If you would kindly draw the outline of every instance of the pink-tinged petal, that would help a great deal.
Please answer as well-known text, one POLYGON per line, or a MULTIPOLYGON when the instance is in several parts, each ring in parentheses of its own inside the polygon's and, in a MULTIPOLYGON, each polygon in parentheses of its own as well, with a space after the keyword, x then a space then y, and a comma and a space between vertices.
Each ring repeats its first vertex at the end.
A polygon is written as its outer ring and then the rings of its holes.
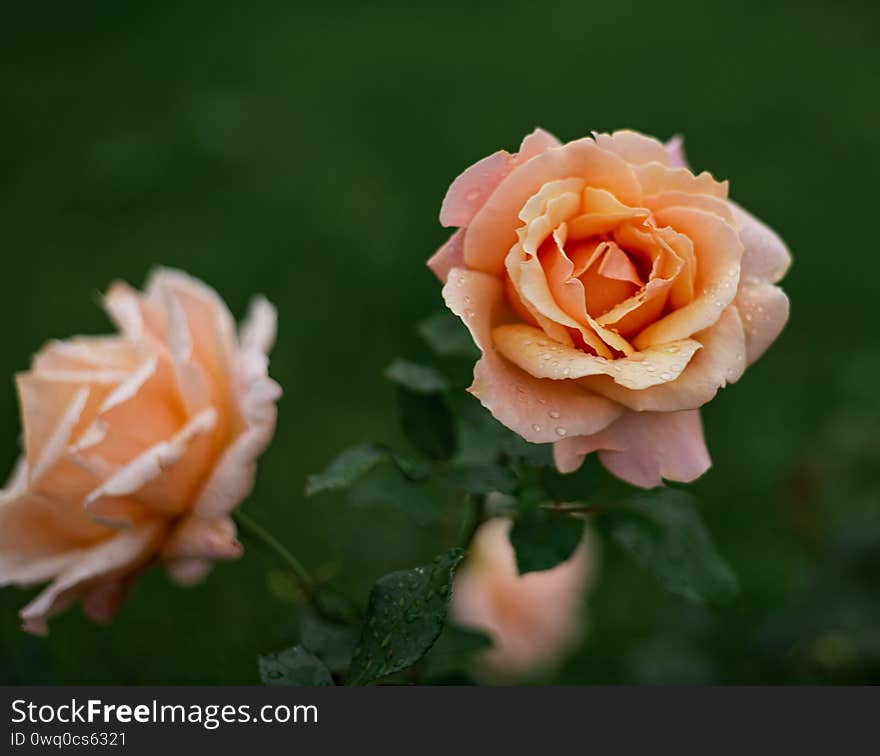
POLYGON ((554 441, 568 434, 592 433, 607 426, 621 413, 620 407, 607 399, 591 394, 572 381, 556 381, 534 378, 500 356, 492 345, 491 332, 493 319, 503 317, 503 285, 498 278, 483 273, 461 269, 451 271, 443 292, 444 300, 451 311, 463 320, 483 354, 474 371, 474 381, 470 390, 499 421, 528 441, 535 443, 554 441))
POLYGON ((788 297, 780 288, 769 283, 761 282, 757 283, 747 282, 740 287, 736 302, 745 331, 746 349, 746 362, 750 365, 758 359, 777 338, 788 320, 790 307, 788 297))
POLYGON ((668 154, 668 166, 675 168, 690 168, 684 148, 684 141, 682 136, 678 135, 674 135, 671 139, 666 142, 665 147, 668 154))
POLYGON ((514 168, 551 148, 560 146, 559 139, 538 127, 523 139, 518 153, 513 155, 505 151, 499 151, 482 159, 467 169, 455 179, 448 189, 441 206, 440 217, 441 225, 448 227, 466 227, 484 204, 503 179, 514 168))
POLYGON ((512 161, 513 166, 520 165, 550 149, 561 146, 561 142, 552 134, 540 128, 537 128, 523 139, 518 152, 513 156, 512 161))
POLYGON ((450 608, 451 615, 458 624, 484 632, 492 638, 493 648, 482 654, 479 660, 481 670, 500 679, 532 673, 560 659, 580 639, 583 628, 583 593, 595 572, 594 545, 586 530, 584 541, 568 560, 548 570, 519 575, 513 549, 509 542, 510 519, 494 518, 485 522, 475 534, 467 560, 456 574, 450 608))
POLYGON ((446 227, 464 227, 468 225, 475 214, 483 205, 494 190, 510 170, 511 154, 505 151, 499 151, 480 160, 468 168, 453 181, 446 193, 440 210, 440 224, 446 227))
POLYGON ((275 342, 277 334, 277 308, 263 296, 253 298, 249 306, 248 313, 239 330, 239 342, 242 349, 255 351, 265 354, 269 354, 275 342))
POLYGON ((179 559, 192 559, 229 560, 239 558, 244 551, 236 536, 236 526, 229 517, 223 517, 213 520, 203 520, 196 517, 188 517, 176 527, 163 548, 160 557, 163 561, 173 561, 179 559))
POLYGON ((609 376, 617 384, 633 390, 639 390, 676 380, 702 345, 696 340, 686 340, 648 349, 630 356, 610 360, 585 353, 581 350, 563 345, 549 338, 539 329, 523 324, 503 324, 492 331, 493 344, 501 355, 534 377, 563 381, 599 375, 609 376))
POLYGON ((670 207, 656 212, 658 225, 668 225, 689 237, 693 243, 696 257, 699 262, 694 283, 695 293, 694 301, 672 312, 643 330, 634 340, 635 346, 640 349, 689 337, 708 328, 717 321, 721 313, 734 299, 739 278, 743 247, 736 230, 716 215, 692 208, 670 207))
POLYGON ((83 612, 88 619, 99 624, 108 624, 115 618, 133 586, 133 575, 126 575, 121 577, 102 581, 89 590, 81 600, 83 612))
POLYGON ((29 604, 20 611, 24 630, 39 635, 45 635, 47 631, 47 620, 70 604, 72 600, 83 597, 97 583, 134 571, 149 559, 162 535, 163 527, 157 522, 130 530, 124 530, 84 551, 81 557, 68 569, 63 572, 29 604))
POLYGON ((641 191, 632 169, 624 160, 600 148, 590 139, 582 139, 544 152, 512 170, 501 182, 470 223, 464 245, 464 258, 469 268, 498 275, 502 272, 506 255, 517 240, 516 229, 520 226, 519 213, 530 199, 548 182, 578 177, 587 185, 607 189, 626 205, 637 206, 641 191))
POLYGON ((184 558, 171 561, 166 565, 166 570, 171 578, 179 585, 183 587, 191 587, 200 583, 205 579, 212 569, 214 565, 213 561, 208 559, 190 558, 184 558))
POLYGON ((791 256, 788 248, 776 232, 740 206, 730 202, 739 224, 740 234, 745 250, 742 261, 742 274, 744 279, 756 279, 772 283, 781 280, 787 272, 791 264, 791 256))
POLYGON ((697 410, 669 413, 641 413, 627 412, 606 429, 592 436, 565 439, 556 443, 554 447, 555 460, 560 473, 572 472, 578 468, 587 454, 599 451, 600 461, 612 474, 636 486, 650 488, 663 485, 663 479, 681 482, 690 482, 701 476, 712 464, 705 445, 700 415, 697 410))
POLYGON ((666 165, 670 162, 670 156, 666 147, 656 139, 631 130, 619 130, 611 134, 594 132, 594 138, 597 144, 604 149, 614 153, 633 164, 641 164, 655 162, 666 165))
POLYGON ((427 264, 430 269, 442 283, 446 282, 449 271, 453 268, 463 266, 463 246, 465 229, 459 229, 437 251, 429 260, 427 264))
MULTIPOLYGON (((737 308, 731 305, 725 309, 717 323, 704 331, 694 335, 693 339, 702 344, 702 348, 695 353, 677 379, 639 390, 632 390, 619 385, 606 376, 587 377, 580 380, 587 388, 635 411, 670 412, 699 408, 713 398, 721 387, 739 380, 746 365, 746 339, 737 308)), ((658 351, 678 349, 676 344, 658 345, 658 351)))

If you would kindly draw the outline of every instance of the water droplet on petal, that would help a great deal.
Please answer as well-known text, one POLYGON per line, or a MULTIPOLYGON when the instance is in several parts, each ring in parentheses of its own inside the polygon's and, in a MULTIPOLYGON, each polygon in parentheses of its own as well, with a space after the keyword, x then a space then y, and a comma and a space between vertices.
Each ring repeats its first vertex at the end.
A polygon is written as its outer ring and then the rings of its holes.
POLYGON ((562 415, 557 411, 550 411, 548 414, 550 418, 555 419, 559 419, 562 415))
POLYGON ((555 430, 556 434, 561 437, 567 435, 567 429, 561 426, 559 426, 555 428, 555 430))
POLYGON ((532 427, 532 429, 536 432, 540 432, 541 430, 541 426, 537 424, 533 424, 532 427))

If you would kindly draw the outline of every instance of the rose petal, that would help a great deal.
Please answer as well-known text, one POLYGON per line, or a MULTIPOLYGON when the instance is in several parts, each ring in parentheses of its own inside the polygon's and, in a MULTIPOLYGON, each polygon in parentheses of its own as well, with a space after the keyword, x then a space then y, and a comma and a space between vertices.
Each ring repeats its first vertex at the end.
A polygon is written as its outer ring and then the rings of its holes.
MULTIPOLYGON (((617 384, 606 376, 587 377, 580 380, 589 390, 605 396, 633 410, 658 412, 696 409, 712 399, 720 388, 739 379, 746 365, 746 342, 742 324, 736 307, 730 305, 722 314, 717 323, 708 329, 694 335, 693 339, 702 344, 703 348, 696 352, 680 375, 674 380, 639 390, 632 390, 617 384)), ((656 348, 661 351, 665 346, 661 345, 656 348)))
POLYGON ((212 520, 204 520, 197 517, 188 517, 179 524, 169 538, 161 552, 161 559, 168 561, 197 558, 198 559, 225 560, 237 559, 243 552, 242 546, 236 537, 236 526, 229 517, 222 517, 212 520))
POLYGON ((503 310, 503 287, 499 278, 474 271, 453 269, 443 290, 444 299, 451 311, 463 320, 483 354, 474 371, 474 381, 470 390, 498 420, 531 443, 542 443, 555 440, 567 434, 592 433, 608 425, 622 411, 615 403, 585 391, 573 381, 555 381, 535 378, 500 357, 491 342, 492 318, 503 310))
POLYGON ((716 215, 692 208, 670 207, 656 213, 657 224, 671 226, 678 231, 685 234, 693 241, 696 255, 699 262, 695 284, 695 301, 672 312, 643 330, 634 340, 635 347, 641 348, 686 338, 713 325, 721 313, 735 298, 743 247, 736 230, 716 215))
POLYGON ((774 283, 784 277, 791 264, 791 256, 786 245, 778 235, 764 223, 735 203, 730 204, 739 223, 741 237, 745 250, 742 261, 742 278, 752 278, 774 283))
POLYGON ((561 142, 552 134, 539 127, 523 138, 518 152, 513 156, 512 161, 514 167, 524 163, 549 149, 561 146, 561 142))
POLYGON ((611 134, 594 132, 594 139, 599 146, 618 155, 632 164, 640 164, 652 162, 658 162, 663 165, 669 164, 670 157, 666 147, 656 139, 631 130, 618 130, 611 134))
POLYGON ((549 338, 540 330, 524 324, 508 324, 499 326, 492 331, 492 341, 499 353, 534 377, 561 381, 599 375, 610 376, 613 381, 629 389, 638 390, 675 380, 685 369, 701 344, 694 340, 685 340, 651 348, 631 356, 611 360, 587 354, 581 350, 563 345, 549 338))
POLYGON ((447 191, 441 206, 440 217, 440 224, 447 227, 463 227, 468 225, 476 212, 483 206, 490 195, 510 170, 511 154, 505 151, 499 151, 480 160, 468 168, 454 180, 447 191))
POLYGON ((528 200, 548 182, 576 177, 583 178, 585 185, 607 189, 623 203, 632 206, 638 205, 641 192, 631 167, 619 157, 599 148, 591 139, 582 139, 546 151, 517 167, 503 179, 486 203, 471 220, 464 243, 464 258, 469 268, 496 274, 502 273, 505 256, 517 240, 516 231, 520 212, 528 200))
POLYGON ((784 328, 789 316, 789 301, 782 289, 769 283, 746 282, 741 286, 736 300, 736 304, 743 322, 746 344, 746 362, 750 365, 757 360, 776 339, 784 328))
POLYGON ((465 229, 459 229, 437 251, 429 260, 427 264, 429 268, 441 282, 445 283, 449 272, 452 268, 463 266, 463 246, 465 229))
POLYGON ((195 417, 170 439, 156 443, 113 474, 86 496, 85 510, 97 517, 101 517, 103 499, 133 496, 140 502, 158 512, 174 514, 190 504, 187 492, 200 478, 208 461, 209 439, 204 436, 214 430, 217 422, 217 411, 210 407, 195 417), (171 472, 170 468, 180 462, 187 455, 187 463, 181 465, 171 472), (197 443, 201 437, 203 444, 197 443))
POLYGON ((247 315, 239 330, 239 341, 242 349, 251 350, 267 354, 272 350, 277 334, 277 308, 264 297, 258 296, 251 300, 247 315))
POLYGON ((267 374, 268 362, 264 354, 245 350, 240 353, 237 371, 244 428, 225 450, 215 466, 200 493, 193 510, 196 516, 206 519, 219 518, 234 509, 252 490, 256 472, 256 461, 268 445, 274 433, 277 415, 276 404, 282 393, 280 387, 267 374))
POLYGON ((172 560, 166 566, 166 570, 171 578, 179 585, 183 587, 191 587, 203 581, 213 568, 214 562, 208 559, 188 558, 172 560))
POLYGON ((624 413, 616 422, 597 434, 561 440, 554 445, 554 456, 558 468, 562 473, 572 472, 578 468, 586 455, 598 450, 601 462, 612 474, 636 486, 647 488, 662 485, 664 479, 682 482, 692 482, 712 466, 703 436, 701 419, 698 410, 669 413, 624 413))
POLYGON ((137 529, 120 531, 115 535, 84 551, 80 559, 62 573, 30 603, 20 611, 25 631, 44 636, 47 631, 47 621, 49 617, 66 607, 70 602, 84 593, 97 578, 104 579, 133 570, 148 559, 162 534, 162 526, 156 522, 137 529))
POLYGON ((689 164, 687 160, 683 142, 683 137, 679 135, 675 135, 666 142, 665 147, 668 154, 668 166, 675 168, 681 168, 679 167, 690 168, 689 164))

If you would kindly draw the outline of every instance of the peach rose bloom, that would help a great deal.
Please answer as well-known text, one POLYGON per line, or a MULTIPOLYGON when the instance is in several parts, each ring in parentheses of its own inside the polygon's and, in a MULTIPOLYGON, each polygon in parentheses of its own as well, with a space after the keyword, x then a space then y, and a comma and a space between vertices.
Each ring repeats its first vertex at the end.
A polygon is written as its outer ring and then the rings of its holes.
POLYGON ((28 586, 52 581, 21 613, 24 629, 41 635, 47 631, 47 619, 78 600, 91 620, 108 621, 113 617, 138 571, 157 561, 182 585, 203 579, 216 559, 236 559, 242 551, 230 513, 252 491, 257 459, 273 437, 280 387, 267 375, 267 354, 275 337, 276 313, 265 299, 254 299, 248 318, 238 333, 229 310, 213 289, 183 273, 162 269, 152 275, 143 294, 117 282, 104 298, 104 305, 120 334, 49 342, 35 357, 30 370, 16 376, 24 429, 24 452, 7 487, 0 492, 0 585, 28 586))
POLYGON ((602 463, 617 476, 643 488, 662 484, 662 479, 691 482, 710 467, 698 409, 728 383, 734 383, 777 337, 789 316, 788 298, 776 285, 791 264, 787 247, 768 227, 728 199, 728 185, 703 172, 697 176, 685 166, 680 139, 666 144, 628 130, 565 143, 539 129, 525 138, 518 153, 496 152, 465 171, 449 188, 440 211, 441 224, 459 228, 427 264, 443 282, 446 305, 465 322, 482 354, 470 389, 499 421, 532 443, 553 442, 557 466, 562 473, 576 470, 586 455, 598 450, 602 463))
POLYGON ((519 575, 513 549, 507 537, 513 522, 506 518, 492 518, 480 527, 472 543, 468 559, 455 577, 450 611, 453 618, 459 625, 481 631, 492 638, 495 646, 480 656, 478 673, 491 679, 515 678, 547 668, 576 646, 583 636, 583 595, 594 571, 587 539, 583 541, 570 559, 549 570, 519 575))

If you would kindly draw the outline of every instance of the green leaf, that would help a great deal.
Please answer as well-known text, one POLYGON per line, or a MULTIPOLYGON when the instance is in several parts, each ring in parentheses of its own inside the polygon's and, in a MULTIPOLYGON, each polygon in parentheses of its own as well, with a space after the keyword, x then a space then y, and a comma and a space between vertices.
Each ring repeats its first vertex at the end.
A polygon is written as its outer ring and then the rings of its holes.
POLYGON ((306 612, 300 623, 300 642, 303 647, 322 661, 332 672, 340 672, 346 670, 350 665, 353 651, 357 644, 360 633, 356 627, 336 624, 323 619, 312 612, 306 612))
POLYGON ((429 472, 425 465, 401 457, 382 445, 374 442, 363 442, 340 453, 323 472, 308 476, 306 484, 306 495, 310 496, 327 491, 340 490, 347 488, 379 464, 390 459, 402 474, 410 480, 422 480, 429 472))
POLYGON ((491 638, 481 632, 447 623, 434 645, 425 657, 423 679, 432 680, 448 677, 466 671, 476 655, 489 649, 494 645, 491 638))
POLYGON ((654 576, 667 591, 696 602, 715 604, 727 602, 735 596, 738 590, 738 582, 735 573, 719 554, 700 516, 693 497, 682 491, 666 488, 659 491, 633 496, 624 503, 623 510, 612 514, 611 533, 612 539, 631 555, 640 566, 654 576))
POLYGON ((362 685, 411 666, 420 660, 432 647, 444 626, 454 572, 464 555, 462 550, 456 548, 442 554, 428 565, 385 575, 376 582, 370 594, 365 622, 358 647, 354 651, 350 680, 351 685, 362 685))
POLYGON ((418 327, 418 332, 431 348, 438 354, 442 356, 458 356, 475 358, 479 355, 479 351, 466 327, 459 318, 447 312, 440 312, 421 322, 418 327))
POLYGON ((398 359, 393 362, 385 371, 385 377, 396 384, 415 393, 422 394, 438 394, 449 390, 449 385, 446 379, 437 371, 433 368, 398 359))
POLYGON ((332 686, 334 683, 329 671, 322 661, 300 645, 296 645, 278 653, 259 656, 259 669, 261 679, 265 685, 279 686, 332 686))
POLYGON ((509 540, 515 551, 519 574, 550 569, 571 557, 581 540, 584 527, 583 521, 549 509, 538 507, 528 507, 521 512, 510 531, 509 540))
POLYGON ((513 472, 505 468, 493 465, 464 465, 459 467, 452 468, 447 474, 447 480, 452 486, 473 494, 485 494, 495 491, 503 493, 513 493, 517 485, 517 478, 513 472))
POLYGON ((402 428, 406 436, 415 447, 429 458, 439 460, 446 460, 451 458, 455 452, 456 445, 455 422, 449 407, 441 396, 419 394, 400 387, 397 393, 399 415, 402 428))
POLYGON ((326 491, 344 489, 366 473, 380 462, 386 458, 387 450, 380 445, 372 442, 365 442, 345 450, 338 455, 323 472, 308 476, 306 486, 306 495, 312 495, 326 491))

